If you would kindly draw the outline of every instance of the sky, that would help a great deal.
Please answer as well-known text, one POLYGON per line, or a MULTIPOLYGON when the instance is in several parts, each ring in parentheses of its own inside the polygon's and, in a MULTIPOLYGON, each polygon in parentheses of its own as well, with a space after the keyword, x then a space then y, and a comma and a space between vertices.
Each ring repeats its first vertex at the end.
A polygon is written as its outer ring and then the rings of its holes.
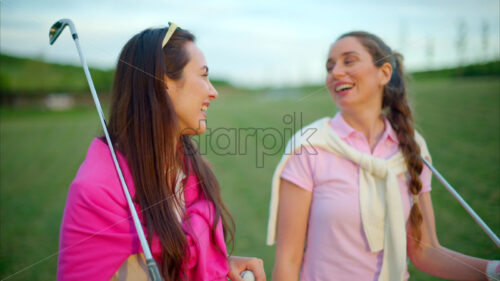
POLYGON ((146 28, 166 26, 170 20, 195 34, 198 45, 206 57, 212 78, 223 79, 237 85, 250 87, 273 86, 295 86, 305 84, 316 84, 324 82, 326 57, 331 43, 343 33, 354 30, 364 30, 378 35, 390 46, 404 55, 406 68, 411 71, 455 66, 460 63, 469 63, 489 60, 500 57, 500 7, 499 0, 423 0, 419 1, 395 0, 328 1, 324 0, 294 1, 255 0, 251 1, 208 0, 164 1, 145 0, 141 1, 124 0, 120 1, 100 0, 73 1, 65 0, 41 1, 33 0, 0 0, 0 52, 18 56, 38 58, 51 62, 79 65, 79 57, 67 30, 52 47, 48 44, 48 32, 51 25, 60 18, 71 18, 75 24, 83 51, 90 66, 106 69, 113 68, 122 47, 132 36, 146 28), (464 50, 460 55, 457 48, 460 22, 465 32, 464 50), (483 33, 483 26, 487 26, 487 32, 483 33))

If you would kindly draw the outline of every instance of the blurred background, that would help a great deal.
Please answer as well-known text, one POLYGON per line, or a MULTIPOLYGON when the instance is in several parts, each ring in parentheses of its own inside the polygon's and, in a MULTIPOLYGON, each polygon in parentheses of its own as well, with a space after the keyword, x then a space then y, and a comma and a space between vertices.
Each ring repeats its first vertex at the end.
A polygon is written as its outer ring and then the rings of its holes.
MULTIPOLYGON (((500 5, 498 0, 457 1, 447 0, 429 1, 386 0, 376 1, 244 1, 94 1, 46 1, 0 0, 0 280, 55 280, 59 229, 68 188, 92 139, 102 133, 76 49, 68 31, 64 32, 53 47, 48 44, 49 27, 60 18, 71 18, 76 26, 83 51, 91 68, 91 74, 106 111, 113 79, 113 69, 122 46, 135 34, 146 28, 164 26, 172 21, 195 34, 209 65, 211 78, 220 95, 209 109, 208 133, 195 139, 212 164, 223 189, 223 196, 236 222, 236 242, 233 254, 263 257, 269 280, 274 260, 274 247, 264 246, 271 177, 290 132, 319 118, 333 115, 337 111, 324 85, 326 55, 331 43, 342 33, 353 30, 364 30, 379 35, 390 46, 404 55, 410 95, 418 129, 426 139, 436 167, 496 233, 500 234, 500 5), (260 129, 261 133, 242 141, 241 131, 260 129)), ((444 188, 434 178, 432 191, 438 235, 442 245, 466 254, 492 259, 500 259, 499 250, 444 188)), ((441 280, 419 271, 410 265, 411 280, 441 280)))

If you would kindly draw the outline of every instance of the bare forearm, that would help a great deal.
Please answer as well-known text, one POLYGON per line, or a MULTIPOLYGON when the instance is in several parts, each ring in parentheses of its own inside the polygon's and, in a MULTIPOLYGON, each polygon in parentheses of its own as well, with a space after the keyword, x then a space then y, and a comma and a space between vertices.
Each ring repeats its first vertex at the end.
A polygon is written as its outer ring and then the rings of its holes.
POLYGON ((280 263, 276 263, 273 270, 272 277, 272 281, 297 281, 299 277, 299 273, 300 267, 292 264, 290 263, 286 263, 282 262, 280 263))
POLYGON ((486 273, 487 260, 473 257, 461 254, 440 246, 436 247, 429 247, 422 249, 420 254, 412 261, 418 269, 438 277, 453 280, 487 280, 486 273))

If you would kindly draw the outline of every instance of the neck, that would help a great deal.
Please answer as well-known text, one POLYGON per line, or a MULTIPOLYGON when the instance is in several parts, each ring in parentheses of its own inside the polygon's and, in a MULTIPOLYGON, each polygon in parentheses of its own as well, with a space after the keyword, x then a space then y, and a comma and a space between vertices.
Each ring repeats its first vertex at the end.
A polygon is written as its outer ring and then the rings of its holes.
POLYGON ((370 110, 364 109, 358 112, 346 111, 341 112, 342 116, 347 123, 354 129, 359 132, 363 134, 367 140, 371 150, 372 151, 382 136, 385 129, 385 123, 380 109, 374 110, 370 110))

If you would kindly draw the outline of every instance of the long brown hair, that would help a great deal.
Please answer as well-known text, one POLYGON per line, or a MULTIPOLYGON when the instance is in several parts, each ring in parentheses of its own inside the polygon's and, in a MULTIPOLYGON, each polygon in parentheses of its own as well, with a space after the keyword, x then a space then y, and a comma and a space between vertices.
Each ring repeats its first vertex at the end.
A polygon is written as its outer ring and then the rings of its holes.
POLYGON ((180 29, 176 30, 164 48, 160 47, 168 28, 145 29, 130 39, 122 49, 116 68, 108 128, 111 138, 119 151, 126 157, 133 177, 136 192, 134 200, 141 208, 143 220, 146 226, 150 246, 153 235, 158 235, 162 250, 162 262, 159 270, 166 281, 182 279, 182 264, 186 253, 187 240, 177 216, 181 203, 177 195, 184 190, 176 190, 178 172, 183 171, 188 175, 190 166, 198 178, 200 187, 206 199, 214 203, 215 211, 213 218, 212 240, 214 241, 215 227, 222 220, 225 238, 231 243, 234 239, 234 223, 221 198, 219 183, 208 164, 201 155, 189 136, 180 135, 179 123, 173 104, 168 95, 164 79, 165 75, 174 80, 182 80, 183 70, 190 59, 184 47, 187 42, 194 42, 195 38, 189 31, 180 29))
MULTIPOLYGON (((402 62, 404 56, 394 51, 378 37, 372 34, 361 31, 355 31, 341 35, 337 40, 347 37, 353 37, 357 39, 371 55, 373 62, 377 67, 381 67, 383 64, 388 63, 392 66, 393 70, 390 81, 384 86, 383 93, 382 108, 386 113, 387 118, 396 132, 399 142, 399 146, 405 158, 410 177, 409 188, 412 194, 418 195, 422 187, 422 183, 420 177, 423 167, 423 162, 420 156, 420 148, 415 139, 415 132, 412 112, 408 102, 403 65, 402 62)), ((410 223, 412 227, 412 234, 418 246, 419 245, 421 234, 420 226, 423 220, 420 208, 417 202, 414 202, 410 214, 410 223)))

